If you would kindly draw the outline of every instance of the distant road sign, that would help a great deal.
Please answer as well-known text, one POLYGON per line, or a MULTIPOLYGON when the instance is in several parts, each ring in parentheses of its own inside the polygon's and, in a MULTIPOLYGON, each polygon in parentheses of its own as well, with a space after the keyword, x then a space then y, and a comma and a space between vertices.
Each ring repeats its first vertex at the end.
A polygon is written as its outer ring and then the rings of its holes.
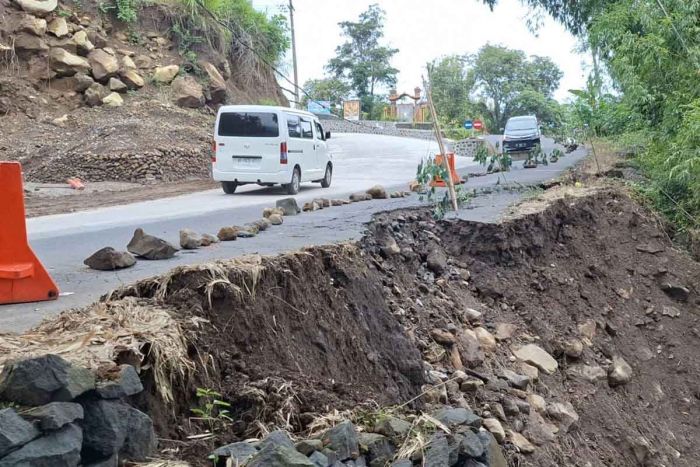
POLYGON ((482 130, 483 128, 483 122, 477 119, 473 121, 473 126, 475 130, 482 130))
POLYGON ((309 101, 307 105, 307 110, 312 113, 319 114, 331 114, 331 105, 330 101, 309 101))
POLYGON ((348 120, 353 120, 357 121, 360 120, 361 109, 360 100, 347 100, 343 102, 344 118, 348 120))
POLYGON ((465 129, 469 130, 473 128, 474 126, 472 121, 470 120, 465 120, 465 121, 463 125, 465 129))

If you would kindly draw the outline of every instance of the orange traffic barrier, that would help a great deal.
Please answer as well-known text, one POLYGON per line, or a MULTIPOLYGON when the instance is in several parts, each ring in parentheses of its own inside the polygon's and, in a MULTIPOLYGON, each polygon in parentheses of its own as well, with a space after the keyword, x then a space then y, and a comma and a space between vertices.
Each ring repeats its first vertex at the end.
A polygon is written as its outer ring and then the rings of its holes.
MULTIPOLYGON (((462 182, 461 178, 458 175, 455 168, 455 154, 451 152, 446 154, 448 163, 449 171, 452 181, 454 185, 461 184, 462 182)), ((431 186, 444 187, 446 186, 446 182, 437 176, 435 176, 431 182, 431 186)), ((434 163, 438 165, 443 165, 443 155, 439 154, 435 156, 434 163)))
POLYGON ((58 296, 58 288, 43 266, 29 246, 27 241, 21 168, 20 164, 16 162, 0 162, 0 304, 31 302, 49 300, 55 300, 58 296))

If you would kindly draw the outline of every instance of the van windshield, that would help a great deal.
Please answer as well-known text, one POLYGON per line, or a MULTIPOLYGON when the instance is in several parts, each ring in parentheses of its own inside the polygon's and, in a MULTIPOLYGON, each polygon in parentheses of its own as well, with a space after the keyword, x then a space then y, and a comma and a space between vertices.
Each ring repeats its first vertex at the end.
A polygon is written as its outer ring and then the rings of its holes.
POLYGON ((509 120, 506 125, 506 129, 507 131, 537 129, 537 124, 535 119, 518 119, 516 120, 509 120))
POLYGON ((258 112, 228 112, 221 114, 219 120, 218 135, 225 137, 275 137, 279 136, 278 116, 274 113, 258 112))

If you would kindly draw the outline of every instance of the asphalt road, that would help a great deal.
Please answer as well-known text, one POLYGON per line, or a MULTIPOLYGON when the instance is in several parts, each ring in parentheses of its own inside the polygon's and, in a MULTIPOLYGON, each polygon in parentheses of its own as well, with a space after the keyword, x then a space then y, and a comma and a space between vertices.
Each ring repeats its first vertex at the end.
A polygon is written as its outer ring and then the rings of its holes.
MULTIPOLYGON (((174 258, 164 261, 140 261, 133 268, 114 272, 93 271, 82 264, 83 259, 106 245, 123 250, 137 227, 177 244, 179 229, 189 228, 202 232, 216 233, 221 226, 241 225, 259 218, 263 207, 273 206, 276 200, 287 196, 278 188, 246 187, 232 197, 213 190, 165 199, 67 214, 34 218, 27 221, 30 243, 58 284, 62 294, 58 301, 0 306, 0 332, 20 332, 36 324, 45 317, 69 308, 87 305, 117 286, 159 274, 179 265, 205 262, 253 253, 274 254, 310 245, 352 240, 361 237, 366 222, 378 211, 420 205, 418 197, 363 202, 285 218, 284 225, 270 229, 254 238, 221 243, 205 249, 181 252, 174 258)), ((352 192, 364 190, 378 183, 389 189, 406 189, 407 182, 415 177, 416 166, 421 159, 438 151, 435 142, 414 139, 371 135, 335 135, 332 140, 331 150, 334 155, 334 180, 331 189, 322 189, 316 184, 305 184, 297 197, 299 204, 317 197, 344 198, 352 192)), ((532 184, 553 178, 585 156, 585 149, 565 156, 558 164, 525 170, 517 161, 510 173, 472 177, 466 185, 469 190, 505 183, 532 184)), ((521 194, 512 192, 495 192, 477 198, 459 217, 488 222, 497 219, 506 207, 518 200, 521 194)), ((485 172, 469 158, 458 158, 457 165, 459 173, 485 172)), ((543 146, 546 152, 554 146, 550 139, 543 146)))

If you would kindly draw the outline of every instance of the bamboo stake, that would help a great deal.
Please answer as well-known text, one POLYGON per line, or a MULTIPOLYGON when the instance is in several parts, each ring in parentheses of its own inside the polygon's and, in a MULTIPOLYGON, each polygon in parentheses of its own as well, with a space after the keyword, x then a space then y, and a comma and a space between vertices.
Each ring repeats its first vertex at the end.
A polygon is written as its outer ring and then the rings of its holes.
MULTIPOLYGON (((446 182, 451 203, 454 211, 457 212, 459 208, 455 188, 452 179, 444 143, 442 138, 441 131, 436 110, 435 109, 432 97, 431 84, 426 82, 423 78, 424 85, 428 99, 428 103, 433 119, 434 128, 440 152, 442 156, 442 162, 447 174, 446 178, 446 182)), ((428 63, 428 78, 430 81, 430 66, 428 63)))

